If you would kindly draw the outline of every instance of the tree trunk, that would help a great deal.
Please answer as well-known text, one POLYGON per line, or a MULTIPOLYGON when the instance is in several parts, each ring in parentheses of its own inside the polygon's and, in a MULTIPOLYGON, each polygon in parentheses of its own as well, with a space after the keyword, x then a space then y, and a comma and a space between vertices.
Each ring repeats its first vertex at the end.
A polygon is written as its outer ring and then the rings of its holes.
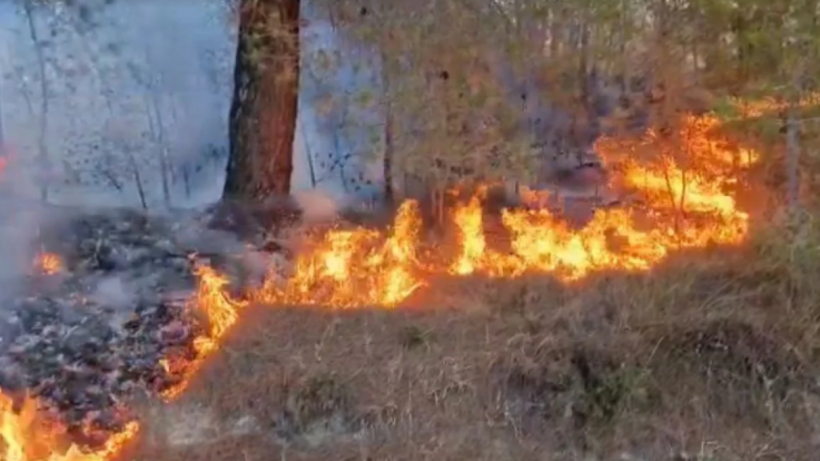
MULTIPOLYGON (((2 88, 0 88, 0 158, 4 155, 6 147, 5 144, 5 134, 3 122, 2 96, 2 88)), ((0 81, 0 87, 2 86, 1 83, 0 81)), ((2 70, 0 68, 0 73, 2 70)))
POLYGON ((38 162, 40 178, 39 182, 41 199, 43 202, 47 201, 49 181, 51 180, 51 168, 47 145, 48 118, 49 104, 49 94, 48 83, 46 74, 45 59, 34 20, 34 12, 31 0, 27 0, 24 4, 26 14, 28 22, 30 37, 33 43, 37 59, 40 81, 41 100, 39 118, 38 147, 38 162))
POLYGON ((382 78, 385 116, 384 137, 384 152, 382 170, 383 168, 383 178, 384 184, 383 188, 384 202, 390 206, 392 206, 395 197, 393 185, 393 157, 394 153, 393 128, 393 116, 390 97, 392 97, 390 83, 390 78, 388 66, 388 59, 386 53, 382 52, 380 63, 382 67, 382 78))
POLYGON ((299 18, 300 0, 243 0, 240 9, 240 25, 234 76, 234 90, 229 124, 230 154, 224 191, 225 197, 255 200, 262 200, 273 195, 289 194, 293 163, 292 152, 296 123, 299 80, 299 18))

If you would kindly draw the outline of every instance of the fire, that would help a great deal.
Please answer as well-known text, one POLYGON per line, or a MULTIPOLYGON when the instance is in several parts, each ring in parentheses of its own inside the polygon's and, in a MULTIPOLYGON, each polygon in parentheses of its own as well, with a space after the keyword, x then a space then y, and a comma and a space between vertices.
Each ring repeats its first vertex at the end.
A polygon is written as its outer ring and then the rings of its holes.
POLYGON ((283 281, 272 274, 261 288, 252 293, 252 297, 257 303, 272 304, 316 304, 340 307, 349 307, 367 305, 394 306, 409 296, 424 284, 419 275, 418 246, 421 230, 421 222, 418 203, 414 201, 406 201, 398 211, 394 224, 386 236, 376 230, 360 228, 348 230, 333 230, 325 234, 316 242, 314 250, 298 256, 292 276, 283 281))
POLYGON ((675 153, 655 132, 650 131, 636 143, 632 140, 621 141, 603 138, 596 147, 613 169, 620 172, 621 187, 642 197, 646 209, 631 207, 596 210, 591 221, 580 229, 574 229, 552 211, 503 211, 502 221, 511 237, 511 251, 506 253, 487 248, 484 235, 481 203, 475 199, 455 211, 454 220, 461 236, 459 257, 450 272, 461 275, 480 272, 495 276, 516 276, 526 272, 548 272, 568 281, 577 280, 594 271, 613 270, 631 271, 649 269, 674 250, 702 247, 712 244, 735 244, 743 241, 748 231, 749 215, 738 209, 734 198, 727 190, 737 182, 737 173, 755 164, 759 159, 758 153, 730 146, 728 141, 716 138, 713 131, 720 123, 712 117, 688 117, 684 121, 681 135, 685 137, 687 169, 675 153), (646 151, 656 154, 649 158, 646 151))
MULTIPOLYGON (((206 327, 186 355, 166 357, 160 364, 170 376, 179 377, 177 385, 161 393, 166 400, 173 400, 187 389, 193 376, 219 347, 227 332, 236 325, 243 310, 251 303, 265 305, 319 305, 345 309, 362 306, 396 307, 438 274, 465 276, 478 273, 496 277, 515 277, 527 272, 549 273, 567 282, 576 281, 598 270, 638 271, 647 270, 678 249, 742 243, 749 231, 749 215, 738 208, 732 189, 739 185, 739 174, 759 162, 758 153, 735 146, 715 133, 720 122, 710 117, 686 117, 676 139, 683 140, 683 149, 676 149, 670 140, 650 130, 638 140, 601 139, 596 147, 615 176, 614 186, 641 199, 640 205, 630 203, 618 208, 598 209, 584 226, 576 229, 557 213, 543 208, 534 210, 504 210, 499 220, 509 237, 509 248, 496 248, 488 237, 480 192, 453 211, 452 221, 458 236, 457 252, 452 258, 440 250, 428 255, 422 252, 424 241, 419 203, 407 200, 398 211, 392 226, 386 232, 364 228, 335 228, 310 239, 311 249, 298 254, 291 273, 285 276, 272 269, 260 287, 249 288, 241 301, 227 292, 228 278, 206 264, 197 264, 198 290, 189 303, 190 311, 202 314, 206 327)), ((21 412, 12 411, 12 400, 0 393, 0 435, 5 443, 5 461, 109 461, 137 431, 137 424, 112 437, 102 449, 88 453, 73 445, 61 451, 57 442, 64 436, 57 430, 44 430, 33 400, 27 400, 21 412)), ((42 253, 36 263, 43 273, 56 273, 63 266, 58 256, 42 253)), ((534 190, 528 198, 534 204, 543 204, 545 196, 534 190)))
POLYGON ((463 275, 470 274, 476 270, 484 257, 486 246, 486 241, 484 236, 481 203, 478 196, 473 196, 466 207, 460 207, 455 210, 454 217, 454 221, 457 229, 462 250, 456 261, 450 270, 456 274, 463 275))
POLYGON ((61 258, 57 255, 52 253, 40 253, 35 260, 35 266, 40 272, 46 275, 52 275, 61 271, 63 266, 61 258))
POLYGON ((182 358, 164 359, 161 364, 169 374, 182 375, 179 384, 164 391, 162 395, 166 400, 173 400, 186 390, 190 382, 190 377, 198 371, 209 356, 218 350, 220 340, 238 320, 239 310, 245 306, 246 302, 235 299, 225 292, 224 287, 229 283, 227 278, 206 265, 197 265, 195 272, 199 279, 199 284, 197 292, 190 302, 190 307, 204 314, 208 327, 207 333, 196 338, 193 345, 195 354, 193 361, 189 361, 182 358))
POLYGON ((47 420, 38 410, 37 401, 26 397, 19 409, 15 408, 13 399, 0 392, 0 437, 2 444, 0 459, 7 461, 108 461, 121 451, 122 447, 135 437, 139 430, 139 425, 136 421, 130 423, 120 432, 110 437, 102 447, 93 451, 87 451, 74 444, 66 444, 66 435, 57 422, 47 420))

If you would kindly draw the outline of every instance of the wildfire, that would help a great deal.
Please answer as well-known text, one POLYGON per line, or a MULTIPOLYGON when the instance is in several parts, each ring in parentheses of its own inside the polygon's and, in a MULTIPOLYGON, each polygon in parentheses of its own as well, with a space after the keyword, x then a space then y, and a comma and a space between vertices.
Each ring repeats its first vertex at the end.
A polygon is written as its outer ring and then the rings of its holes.
POLYGON ((46 275, 52 275, 61 271, 63 266, 61 258, 57 255, 52 253, 40 253, 35 260, 35 267, 42 273, 46 275))
POLYGON ((120 432, 110 437, 101 448, 93 451, 86 451, 74 444, 66 444, 66 435, 57 422, 50 421, 39 412, 37 402, 27 397, 17 410, 12 398, 0 392, 0 436, 4 452, 0 452, 0 459, 7 461, 107 461, 120 452, 123 446, 135 437, 139 430, 139 423, 131 422, 120 432))
POLYGON ((196 338, 193 345, 195 356, 192 362, 183 357, 163 359, 162 365, 168 373, 181 376, 179 384, 164 391, 162 396, 167 400, 172 400, 179 396, 189 385, 191 376, 199 370, 206 359, 218 349, 220 340, 237 321, 239 311, 247 303, 235 299, 225 292, 224 287, 229 283, 228 279, 207 265, 197 265, 195 272, 199 279, 199 284, 197 292, 190 302, 190 307, 204 315, 208 328, 206 333, 196 338))
POLYGON ((284 281, 272 274, 261 288, 252 292, 252 298, 257 302, 267 304, 316 304, 340 307, 348 307, 368 305, 394 306, 409 296, 424 283, 419 275, 417 248, 420 239, 421 223, 418 203, 414 201, 407 201, 399 208, 394 224, 386 236, 375 230, 360 228, 349 230, 333 230, 323 235, 313 250, 298 256, 292 276, 284 281))
MULTIPOLYGON (((618 208, 598 209, 582 228, 573 227, 558 213, 541 208, 536 210, 504 210, 499 220, 509 238, 508 248, 497 248, 489 237, 480 193, 454 210, 451 218, 458 237, 455 256, 438 250, 429 255, 423 253, 422 221, 418 202, 404 202, 387 232, 364 228, 336 228, 313 237, 309 251, 299 252, 291 273, 285 276, 272 269, 259 288, 250 288, 242 301, 227 293, 228 278, 206 264, 197 265, 195 272, 199 280, 198 290, 189 303, 190 311, 200 313, 207 326, 187 354, 165 358, 161 364, 169 375, 179 377, 177 386, 162 392, 165 400, 173 400, 188 388, 192 376, 201 368, 207 358, 217 351, 226 333, 236 324, 243 309, 250 303, 266 305, 318 305, 341 308, 364 306, 396 307, 438 274, 463 276, 478 273, 496 277, 515 277, 527 272, 550 273, 565 281, 576 281, 597 270, 646 271, 677 249, 742 243, 748 232, 750 215, 738 209, 732 189, 738 186, 740 173, 759 162, 758 153, 738 147, 714 133, 720 122, 710 117, 686 117, 676 140, 683 140, 683 149, 675 148, 671 140, 652 131, 637 140, 601 139, 595 146, 615 175, 614 185, 625 194, 641 199, 618 208)), ((101 450, 87 454, 75 446, 59 451, 60 431, 42 430, 34 402, 28 399, 22 412, 12 412, 12 400, 0 393, 0 435, 5 443, 5 461, 108 461, 137 431, 136 423, 110 439, 101 450)), ((38 256, 37 265, 43 273, 57 273, 62 264, 58 256, 45 253, 38 256)), ((533 190, 527 201, 543 204, 545 197, 533 190)))
POLYGON ((749 215, 737 209, 735 198, 727 191, 737 182, 738 172, 755 164, 759 159, 757 153, 731 146, 726 140, 717 139, 712 131, 719 124, 715 118, 685 118, 681 135, 685 137, 685 152, 688 168, 676 159, 672 147, 651 130, 638 142, 602 138, 596 146, 611 168, 618 172, 622 188, 633 191, 643 199, 644 206, 596 210, 591 221, 580 229, 575 229, 551 211, 503 211, 502 220, 511 237, 511 251, 505 253, 487 248, 483 231, 481 203, 475 199, 455 212, 454 221, 461 234, 460 256, 450 272, 462 275, 480 271, 495 276, 515 276, 525 272, 549 272, 567 281, 576 280, 596 271, 612 269, 629 271, 649 269, 671 252, 680 249, 740 243, 747 235, 749 215))

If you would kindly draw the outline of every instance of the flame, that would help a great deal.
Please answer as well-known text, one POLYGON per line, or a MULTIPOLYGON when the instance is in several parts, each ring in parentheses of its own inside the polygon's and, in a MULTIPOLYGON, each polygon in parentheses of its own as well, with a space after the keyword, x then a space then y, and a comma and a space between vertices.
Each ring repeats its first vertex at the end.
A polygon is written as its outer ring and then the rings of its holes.
POLYGON ((580 229, 574 229, 556 214, 547 210, 521 211, 503 210, 502 221, 511 237, 511 252, 503 253, 487 248, 483 231, 481 203, 474 199, 454 212, 454 221, 461 234, 459 257, 450 272, 459 275, 481 272, 494 276, 516 276, 528 271, 549 272, 567 281, 577 280, 594 271, 609 270, 647 270, 673 251, 685 248, 705 247, 711 244, 736 244, 742 242, 748 232, 749 215, 739 210, 733 196, 725 191, 737 182, 737 173, 755 164, 760 158, 756 152, 732 146, 713 132, 720 125, 717 119, 710 117, 686 117, 680 134, 685 138, 686 168, 675 157, 675 150, 651 129, 639 140, 600 139, 596 147, 611 168, 620 172, 619 179, 625 189, 632 190, 642 197, 647 209, 624 208, 596 210, 590 222, 580 229), (640 162, 647 150, 656 155, 640 162))
POLYGON ((484 256, 486 248, 486 241, 484 236, 483 223, 483 212, 479 197, 473 196, 466 207, 460 207, 455 210, 454 215, 454 222, 458 231, 459 238, 462 250, 451 269, 452 272, 459 275, 464 275, 472 273, 477 270, 484 256))
POLYGON ((35 267, 42 273, 46 275, 53 275, 61 271, 63 267, 62 260, 58 255, 51 253, 40 253, 35 260, 35 267))
POLYGON ((124 446, 136 436, 139 430, 139 424, 133 421, 127 424, 122 431, 109 437, 102 447, 93 451, 87 451, 74 444, 65 445, 66 434, 58 424, 45 418, 38 410, 38 403, 27 396, 20 406, 19 411, 15 411, 14 399, 0 392, 0 439, 3 445, 0 458, 6 461, 108 461, 121 451, 124 446))
MULTIPOLYGON (((676 138, 683 141, 683 149, 676 149, 670 140, 651 130, 639 139, 601 139, 595 146, 615 175, 617 186, 640 197, 643 205, 595 210, 590 222, 576 229, 556 212, 542 208, 534 210, 502 210, 501 222, 511 242, 507 251, 491 246, 482 206, 483 189, 453 211, 452 219, 457 235, 457 254, 450 260, 439 250, 432 255, 422 254, 423 234, 419 204, 414 201, 403 202, 388 232, 364 228, 336 228, 310 238, 311 249, 298 254, 291 274, 284 276, 272 268, 261 287, 249 289, 242 301, 227 293, 228 278, 206 264, 197 264, 198 288, 188 307, 204 317, 207 327, 194 341, 189 354, 164 358, 159 365, 170 375, 178 378, 177 384, 161 393, 166 401, 175 399, 187 389, 193 376, 219 347, 227 332, 236 325, 243 309, 251 303, 271 305, 320 305, 341 308, 364 306, 396 307, 428 282, 429 278, 446 273, 461 276, 477 273, 498 277, 514 277, 527 272, 548 272, 565 281, 576 281, 596 271, 609 270, 629 271, 647 270, 678 249, 742 243, 749 232, 749 215, 739 209, 731 189, 738 185, 740 174, 760 161, 759 153, 736 146, 715 132, 720 123, 713 117, 686 117, 676 138)), ((118 453, 122 445, 135 436, 137 424, 110 438, 103 449, 88 453, 73 445, 58 455, 59 431, 33 430, 38 418, 31 400, 19 414, 12 411, 11 399, 0 393, 0 435, 5 443, 5 461, 106 461, 118 453)), ((38 267, 48 274, 61 270, 60 258, 44 253, 38 257, 38 267)), ((548 195, 537 191, 526 191, 528 203, 542 206, 548 195)))
POLYGON ((204 314, 208 329, 206 333, 195 338, 193 345, 195 356, 194 360, 187 360, 183 357, 174 359, 164 358, 160 364, 169 374, 181 376, 178 384, 163 391, 162 396, 167 401, 173 400, 183 393, 189 385, 191 376, 201 368, 205 360, 219 348, 220 341, 233 325, 237 322, 240 309, 246 306, 246 302, 235 299, 225 291, 225 286, 229 283, 228 279, 209 266, 200 263, 194 270, 199 280, 198 289, 195 295, 189 302, 190 307, 204 314))
POLYGON ((394 306, 409 296, 424 284, 419 275, 418 248, 421 230, 421 221, 418 202, 406 201, 399 209, 394 223, 386 236, 376 230, 361 228, 346 230, 337 229, 328 232, 315 242, 314 250, 298 256, 292 276, 282 281, 274 274, 268 277, 262 287, 252 293, 252 297, 257 303, 272 304, 304 304, 349 307, 367 305, 394 306))

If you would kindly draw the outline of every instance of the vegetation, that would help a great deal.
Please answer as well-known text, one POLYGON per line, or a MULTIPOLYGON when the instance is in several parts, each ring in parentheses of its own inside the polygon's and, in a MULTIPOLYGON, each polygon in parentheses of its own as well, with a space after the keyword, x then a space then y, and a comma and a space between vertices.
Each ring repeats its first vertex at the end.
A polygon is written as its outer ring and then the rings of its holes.
MULTIPOLYGON (((698 168, 681 126, 690 114, 717 116, 724 135, 761 153, 763 161, 748 180, 762 179, 768 202, 751 193, 744 199, 754 220, 751 240, 740 249, 708 249, 674 258, 646 274, 601 273, 567 285, 546 276, 499 281, 474 276, 444 281, 409 309, 338 311, 253 306, 183 399, 167 407, 146 409, 148 431, 133 457, 148 460, 205 459, 554 460, 813 460, 818 450, 819 391, 820 265, 820 116, 820 8, 815 0, 490 0, 485 2, 414 0, 313 0, 310 6, 335 26, 346 46, 368 57, 360 72, 378 70, 378 85, 361 89, 352 98, 327 101, 327 105, 352 104, 380 115, 368 149, 341 156, 375 159, 383 172, 383 199, 390 204, 405 197, 422 197, 436 214, 452 186, 496 182, 536 183, 553 170, 584 163, 600 134, 622 139, 649 130, 661 141, 642 152, 642 161, 670 161, 688 171, 698 168), (193 419, 219 421, 182 441, 172 436, 175 423, 195 433, 193 419), (256 429, 244 431, 230 425, 241 419, 256 429)), ((290 193, 300 76, 307 70, 334 75, 346 58, 327 51, 300 62, 300 0, 248 0, 238 3, 238 39, 226 197, 259 200, 290 193)))

